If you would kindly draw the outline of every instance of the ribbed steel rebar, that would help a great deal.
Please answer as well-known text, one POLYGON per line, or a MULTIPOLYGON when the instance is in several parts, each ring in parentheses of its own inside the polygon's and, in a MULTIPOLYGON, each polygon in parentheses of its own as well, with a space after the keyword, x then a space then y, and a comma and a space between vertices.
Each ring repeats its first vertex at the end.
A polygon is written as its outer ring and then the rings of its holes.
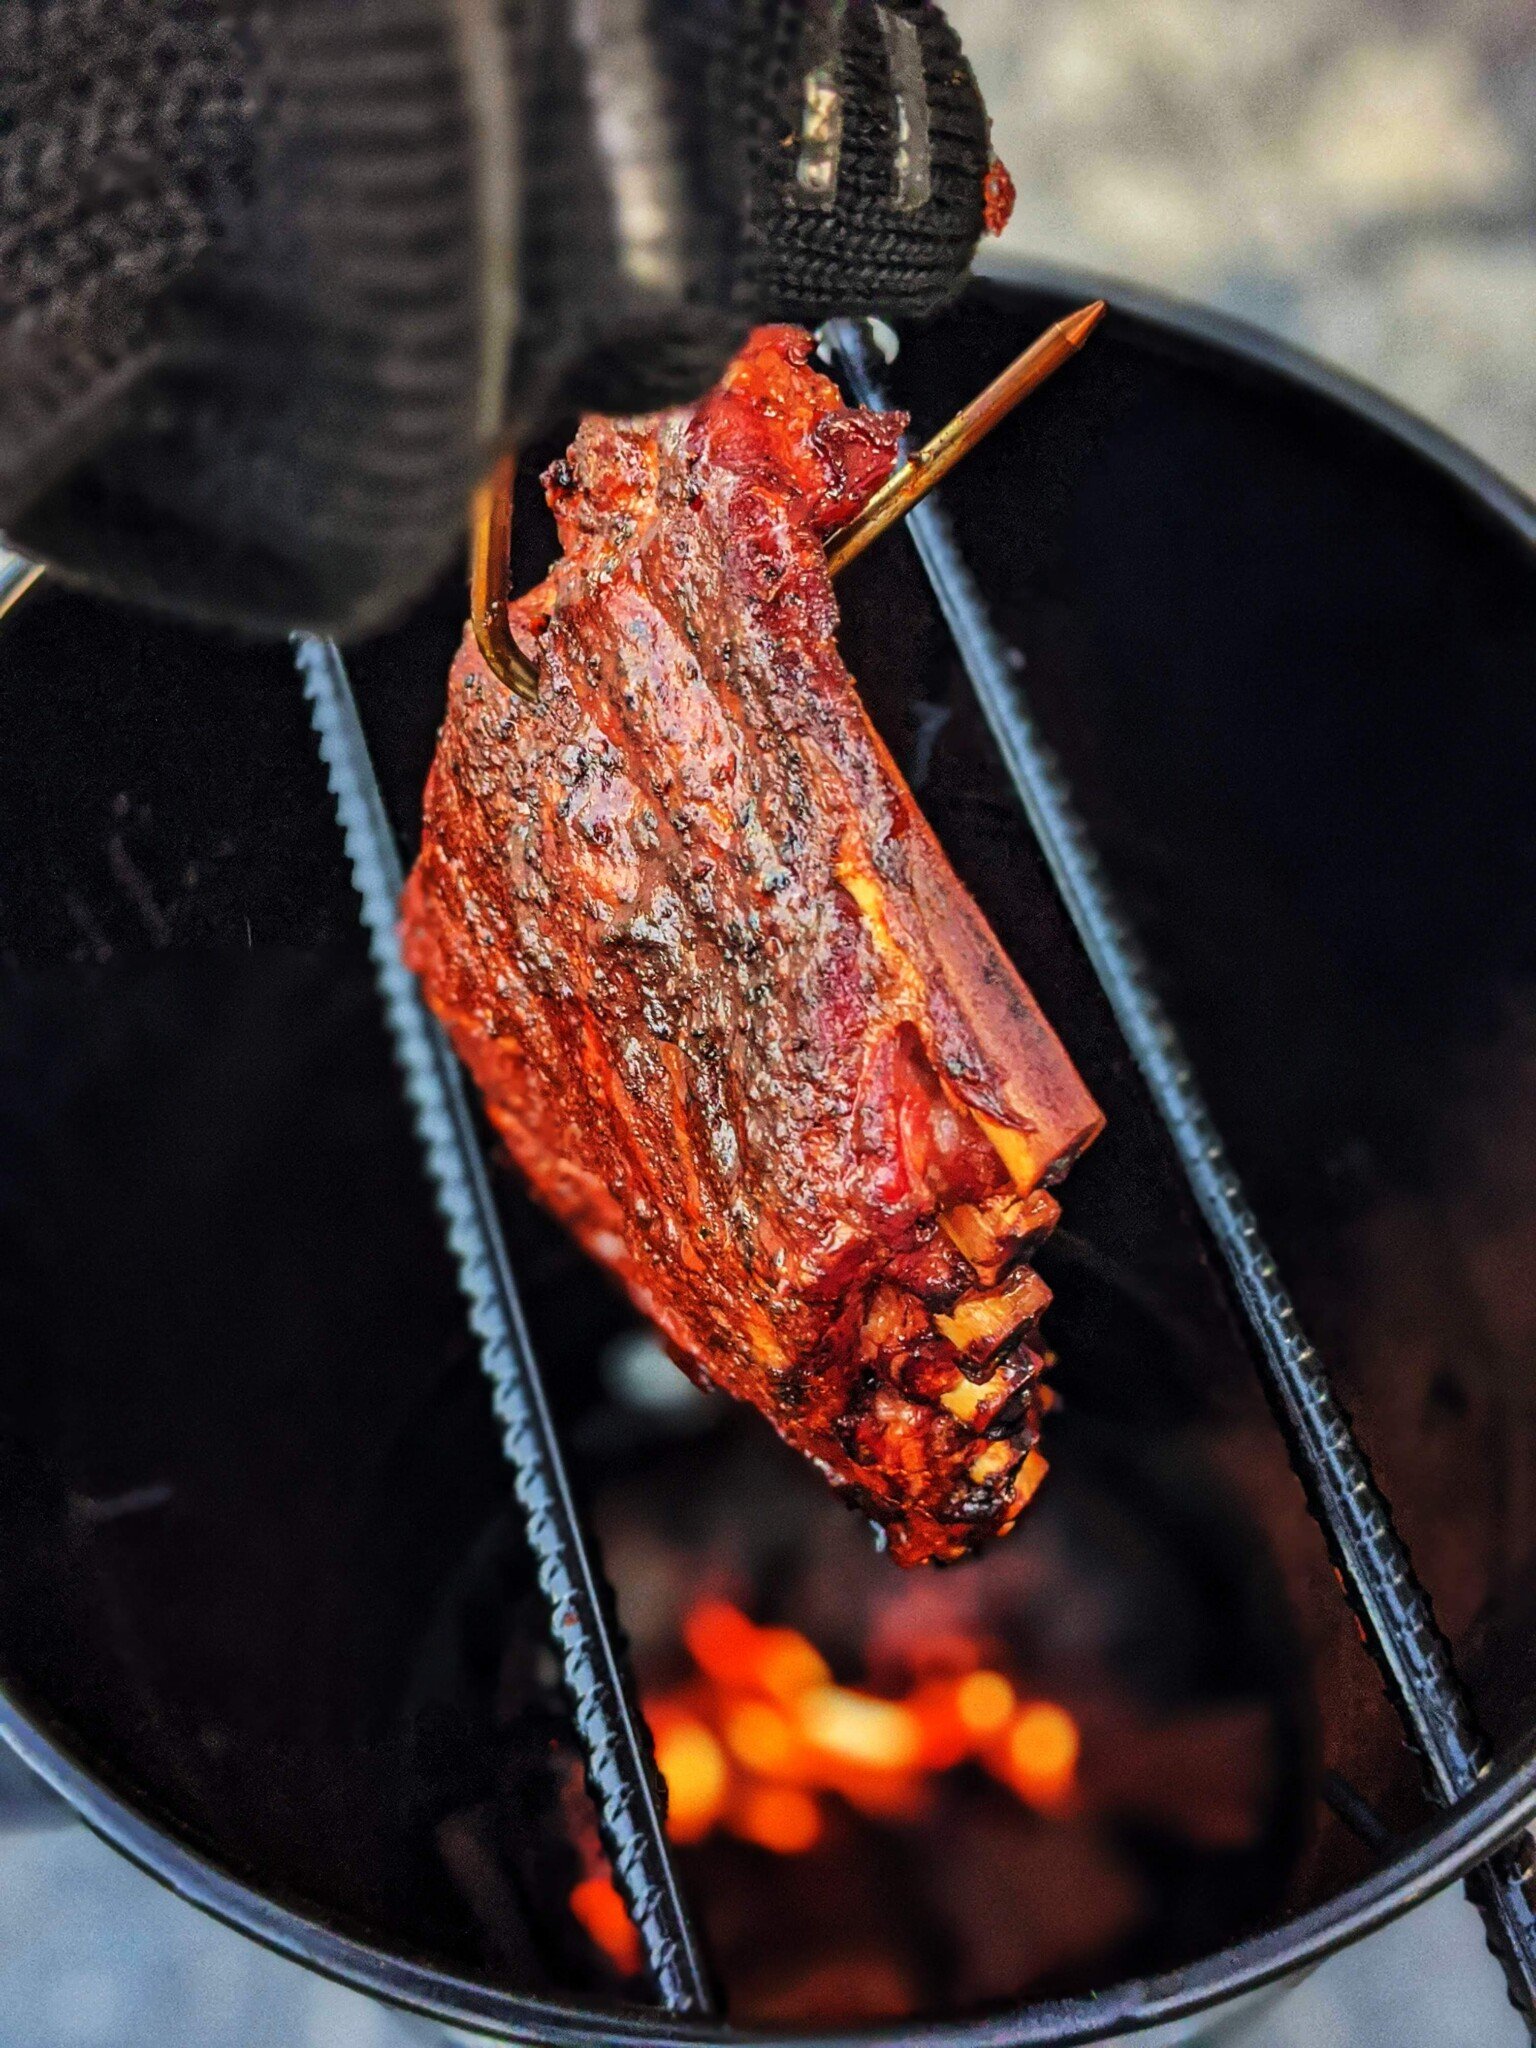
POLYGON ((612 1601, 580 1519, 522 1313, 461 1067, 400 956, 396 925, 404 875, 342 658, 331 642, 300 636, 296 654, 338 813, 387 1022, 481 1354, 586 1764, 588 1779, 618 1883, 641 1938, 649 1971, 662 2001, 674 2012, 700 2014, 712 2009, 707 1974, 666 1844, 660 1784, 631 1676, 609 1620, 612 1601))
MULTIPOLYGON (((1399 1714, 1425 1761, 1429 1787, 1448 1805, 1473 1791, 1488 1761, 1430 1605, 1320 1359, 1308 1340, 1131 930, 1117 903, 1054 755, 1029 710, 1016 674, 936 493, 912 510, 905 523, 1016 794, 1169 1136, 1187 1181, 1233 1284, 1287 1423, 1293 1452, 1399 1714)), ((1525 1848, 1517 1844, 1468 1879, 1515 2004, 1536 2038, 1536 1914, 1525 1848)), ((852 393, 865 406, 885 408, 868 332, 858 323, 837 321, 825 333, 852 393)))

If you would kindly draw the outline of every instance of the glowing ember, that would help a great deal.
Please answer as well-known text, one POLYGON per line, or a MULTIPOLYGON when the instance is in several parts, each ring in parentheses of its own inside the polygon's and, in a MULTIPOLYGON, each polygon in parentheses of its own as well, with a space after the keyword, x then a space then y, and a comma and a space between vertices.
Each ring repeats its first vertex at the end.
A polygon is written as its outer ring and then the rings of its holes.
POLYGON ((872 1816, 913 1817, 922 1810, 926 1788, 939 1776, 965 1763, 980 1764, 1019 1801, 1043 1813, 1062 1813, 1073 1805, 1080 1743, 1077 1726, 1065 1708, 1045 1701, 1021 1701, 1008 1677, 983 1665, 978 1652, 965 1642, 945 1645, 948 1669, 915 1677, 901 1698, 834 1683, 825 1660, 809 1641, 792 1629, 760 1627, 729 1602, 712 1598, 693 1607, 681 1633, 698 1674, 671 1693, 647 1699, 646 1709, 669 1794, 668 1833, 678 1842, 699 1842, 718 1829, 781 1855, 805 1854, 821 1840, 833 1796, 872 1816))
POLYGON ((903 1706, 845 1688, 826 1685, 807 1692, 800 1704, 800 1728, 811 1747, 826 1757, 884 1771, 909 1772, 920 1767, 922 1759, 922 1729, 915 1716, 903 1706))
POLYGON ((996 1734, 1009 1723, 1015 1706, 1015 1692, 1007 1680, 995 1672, 981 1670, 966 1674, 955 1689, 954 1702, 957 1716, 968 1732, 980 1736, 996 1734))
POLYGON ((623 1975, 636 1975, 642 1965, 639 1938, 622 1900, 611 1879, 604 1874, 585 1878, 575 1886, 569 1897, 570 1910, 589 1937, 623 1975))
POLYGON ((1007 1733, 1004 1768, 1007 1781, 1024 1801, 1044 1810, 1054 1810, 1069 1798, 1080 1749, 1078 1730, 1070 1715, 1059 1707, 1041 1701, 1020 1708, 1007 1733))
POLYGON ((821 1836, 821 1812, 815 1800, 806 1792, 788 1787, 749 1787, 733 1805, 730 1816, 732 1832, 778 1854, 801 1854, 813 1848, 821 1836))
POLYGON ((717 1739, 703 1723, 687 1717, 663 1722, 654 1729, 657 1762, 669 1790, 669 1829, 674 1840, 693 1841, 708 1833, 722 1805, 728 1785, 728 1764, 717 1739))
POLYGON ((707 1599, 694 1607, 683 1624, 683 1640, 700 1671, 723 1687, 749 1687, 773 1695, 794 1696, 830 1680, 830 1668, 808 1640, 791 1629, 758 1627, 728 1602, 707 1599))

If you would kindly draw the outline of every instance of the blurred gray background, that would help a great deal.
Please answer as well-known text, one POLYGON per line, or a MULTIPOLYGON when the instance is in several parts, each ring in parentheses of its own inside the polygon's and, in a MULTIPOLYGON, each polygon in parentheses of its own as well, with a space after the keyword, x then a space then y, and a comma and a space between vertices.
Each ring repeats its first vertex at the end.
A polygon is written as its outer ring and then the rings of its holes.
MULTIPOLYGON (((1527 490, 1536 488, 1536 410, 1529 399, 1536 276, 1536 0, 974 0, 950 4, 988 95, 998 147, 1020 190, 1003 250, 1086 266, 1222 306, 1345 366, 1455 434, 1527 490)), ((298 1970, 194 1914, 74 1826, 0 1835, 0 2048, 397 2048, 442 2037, 298 1970)), ((1514 2048, 1522 2041, 1470 1909, 1453 1893, 1320 1970, 1286 2000, 1226 2037, 1231 2048, 1514 2048)))
POLYGON ((1536 490, 1536 412, 1530 389, 1536 318, 1536 9, 1530 0, 954 0, 950 7, 993 109, 995 143, 1020 192, 1003 250, 1083 264, 1223 307, 1339 363, 1456 435, 1528 491, 1536 490))

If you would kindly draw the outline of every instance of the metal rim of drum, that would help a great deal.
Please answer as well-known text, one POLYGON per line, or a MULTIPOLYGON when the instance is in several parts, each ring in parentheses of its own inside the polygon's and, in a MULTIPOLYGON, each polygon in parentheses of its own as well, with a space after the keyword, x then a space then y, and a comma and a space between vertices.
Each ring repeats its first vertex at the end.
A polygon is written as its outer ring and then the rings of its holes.
MULTIPOLYGON (((966 2019, 796 2034, 805 2047, 855 2040, 876 2048, 909 2048, 915 2031, 936 2048, 1059 2048, 1184 2019, 1275 1982, 1350 1944, 1447 1887, 1536 1822, 1536 1735, 1535 1728, 1488 1772, 1477 1794, 1425 1825, 1383 1868, 1311 1911, 1172 1972, 1122 1983, 1092 1996, 1039 2002, 966 2019)), ((508 2039, 544 2044, 713 2042, 781 2039, 769 2030, 682 2019, 648 2006, 568 2002, 512 1992, 382 1950, 269 1898, 211 1862, 119 1796, 0 1686, 0 1738, 100 1836, 181 1898, 277 1952, 361 1991, 435 2019, 508 2039)), ((1230 358, 1356 414, 1445 474, 1516 538, 1536 549, 1536 505, 1470 452, 1372 388, 1234 317, 1174 300, 1155 291, 1055 265, 999 260, 985 274, 1007 284, 1077 302, 1100 295, 1140 325, 1230 358)))

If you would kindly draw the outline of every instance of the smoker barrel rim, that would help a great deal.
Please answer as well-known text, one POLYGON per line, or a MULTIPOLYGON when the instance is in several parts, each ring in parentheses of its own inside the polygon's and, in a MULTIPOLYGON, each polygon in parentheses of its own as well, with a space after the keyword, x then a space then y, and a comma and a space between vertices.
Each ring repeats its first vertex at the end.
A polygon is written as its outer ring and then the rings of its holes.
MULTIPOLYGON (((0 1689, 0 1738, 105 1841, 179 1897, 279 1954, 380 1999, 447 2024, 496 2030, 496 2037, 551 2048, 603 2048, 610 2043, 755 2043, 792 2039, 803 2048, 911 2048, 914 2026, 786 2032, 685 2018, 653 2007, 533 1998, 405 1958, 303 1918, 173 1837, 128 1804, 31 1720, 8 1692, 0 1689)), ((1478 1794, 1430 1820, 1377 1872, 1307 1913, 1170 1973, 1122 1982, 1097 1995, 1034 2003, 972 2018, 915 2023, 928 2048, 1063 2048, 1098 2041, 1114 2030, 1138 2030, 1184 2018, 1268 1985, 1353 1943, 1443 1890, 1509 1843, 1536 1818, 1536 1731, 1490 1769, 1478 1794)))
MULTIPOLYGON (((323 1925, 308 1905, 279 1903, 216 1864, 113 1792, 47 1723, 0 1686, 0 1737, 105 1840, 178 1895, 258 1941, 324 1974, 435 2019, 534 2043, 755 2041, 780 2038, 769 2031, 677 2018, 654 2008, 533 1998, 402 1957, 323 1925)), ((1536 1820, 1536 1730, 1489 1769, 1475 1795, 1435 1816, 1373 1875, 1301 1916, 1170 1973, 1123 1982, 1096 1996, 1034 2003, 973 2018, 922 2023, 923 2036, 941 2048, 1006 2048, 1078 2043, 1176 2020, 1276 1980, 1358 1939, 1462 1877, 1536 1820)), ((1147 334, 1256 371, 1341 407, 1421 458, 1456 485, 1504 533, 1536 546, 1536 506, 1487 464, 1395 403, 1277 338, 1216 312, 1052 265, 1003 261, 991 268, 990 282, 1046 295, 1107 296, 1147 334)), ((859 2041, 873 2048, 910 2048, 911 2026, 796 2034, 808 2044, 859 2041)))
POLYGON ((1235 314, 1107 273, 998 254, 976 267, 978 284, 1009 287, 1064 300, 1103 298, 1115 314, 1132 318, 1145 328, 1162 329, 1204 348, 1243 358, 1262 371, 1299 385, 1355 414, 1441 471, 1529 545, 1536 549, 1536 500, 1486 460, 1408 407, 1358 376, 1235 314))

